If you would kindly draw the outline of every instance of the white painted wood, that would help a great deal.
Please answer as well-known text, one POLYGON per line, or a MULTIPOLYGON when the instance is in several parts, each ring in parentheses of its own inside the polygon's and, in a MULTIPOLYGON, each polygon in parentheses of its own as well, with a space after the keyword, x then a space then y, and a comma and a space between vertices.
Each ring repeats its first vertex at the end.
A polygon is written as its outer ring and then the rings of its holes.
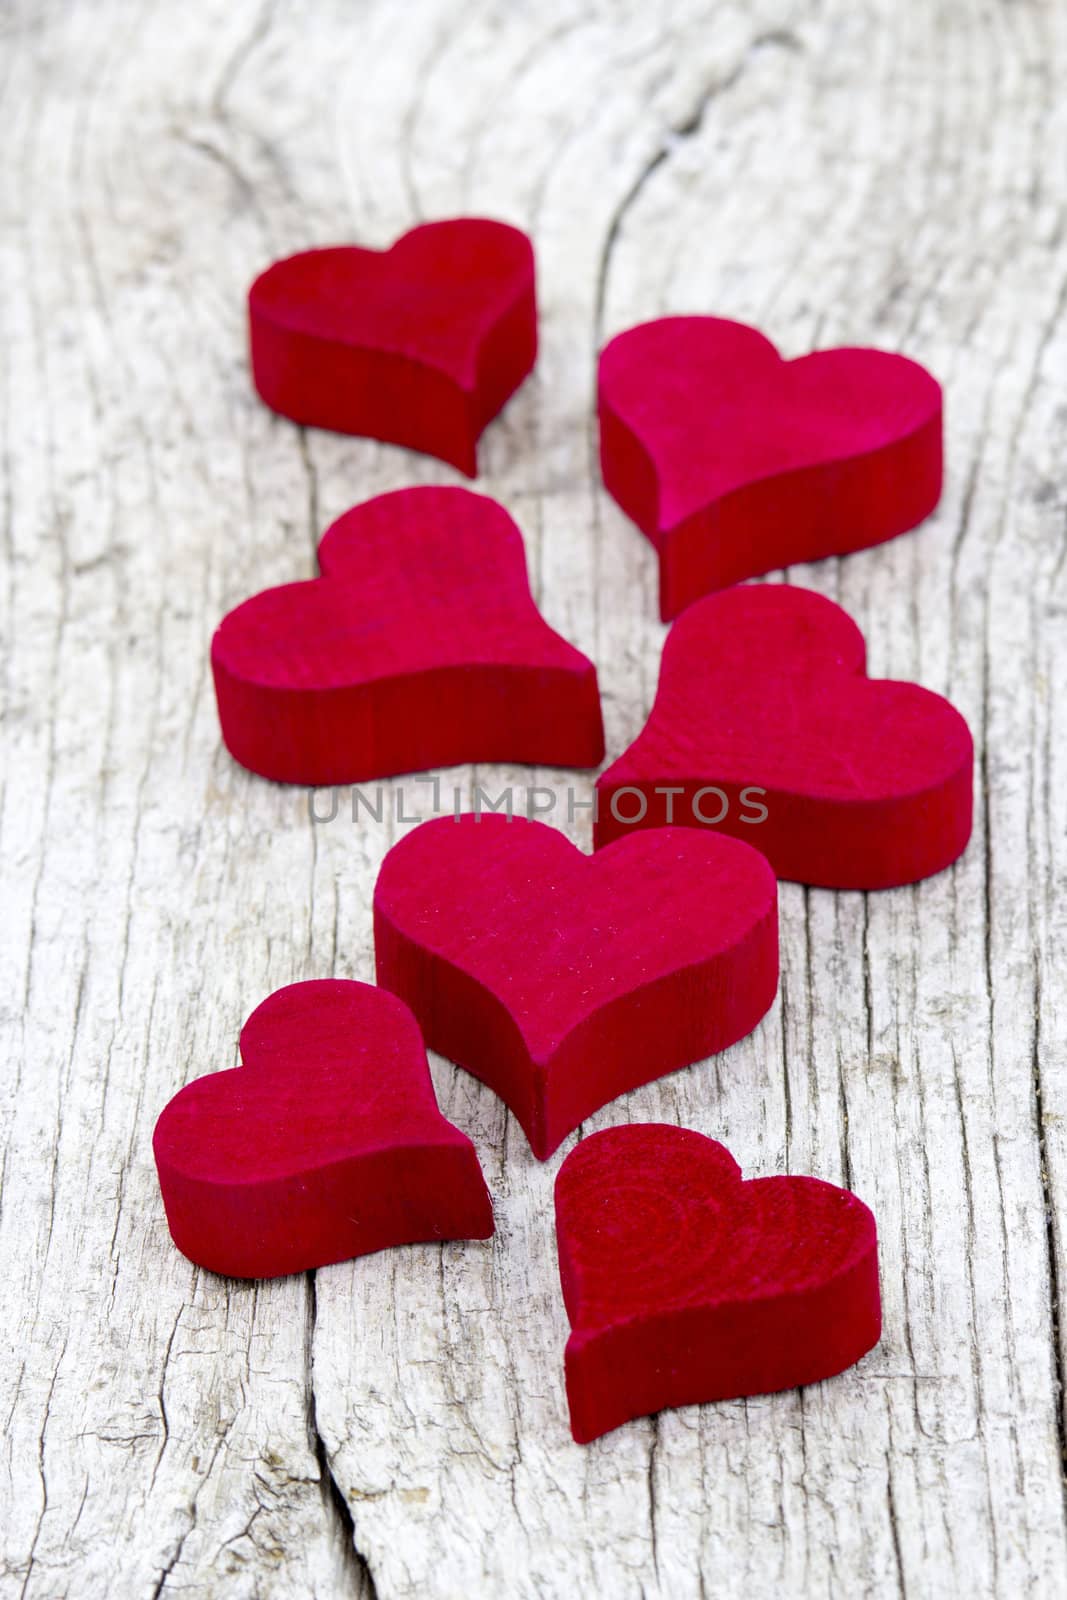
MULTIPOLYGON (((378 1596, 1053 1595, 1067 1588, 1062 1394, 1067 1082, 1067 683, 1064 461, 1067 457, 1067 11, 1052 2, 980 7, 965 0, 761 0, 756 4, 469 0, 38 4, 21 0, 0 21, 4 143, 0 292, 5 552, 0 1020, 3 1030, 3 1496, 0 1594, 33 1596, 378 1596), (493 1095, 442 1062, 434 1068, 444 1110, 474 1136, 496 1199, 499 1233, 489 1244, 415 1247, 256 1289, 197 1274, 169 1246, 149 1151, 155 1114, 187 1077, 232 1062, 241 1019, 274 986, 327 973, 370 977, 370 886, 397 825, 309 824, 306 797, 239 772, 220 750, 206 655, 221 612, 257 586, 311 572, 315 536, 347 503, 404 483, 458 481, 443 465, 363 441, 302 434, 257 406, 245 372, 242 295, 272 253, 338 237, 382 243, 421 216, 486 211, 529 227, 538 247, 544 349, 536 374, 486 436, 484 485, 519 515, 545 613, 599 661, 612 754, 636 732, 652 698, 660 645, 651 550, 597 488, 591 403, 594 350, 606 334, 663 310, 707 309, 756 320, 789 351, 841 340, 907 348, 947 383, 949 484, 941 509, 918 535, 790 574, 843 600, 867 631, 874 672, 917 676, 966 711, 980 744, 976 838, 957 869, 918 888, 869 897, 784 888, 782 999, 755 1035, 718 1060, 622 1098, 589 1123, 665 1118, 726 1138, 749 1172, 808 1171, 853 1184, 879 1216, 886 1316, 883 1345, 849 1375, 796 1394, 663 1414, 580 1449, 567 1436, 550 1190, 560 1157, 540 1167, 493 1095)), ((451 781, 567 789, 568 776, 487 769, 451 781)))

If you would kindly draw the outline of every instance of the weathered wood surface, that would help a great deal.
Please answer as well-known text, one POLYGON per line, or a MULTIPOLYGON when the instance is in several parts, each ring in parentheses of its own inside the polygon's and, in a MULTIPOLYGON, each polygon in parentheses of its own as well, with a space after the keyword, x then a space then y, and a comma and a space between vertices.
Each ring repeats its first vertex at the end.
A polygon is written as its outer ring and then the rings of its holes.
MULTIPOLYGON (((17 4, 0 21, 4 145, 0 293, 4 556, 3 985, 3 1596, 378 1596, 1056 1595, 1067 1583, 1062 1393, 1067 1070, 1067 776, 1065 490, 1067 450, 1067 10, 1055 0, 761 0, 756 4, 469 0, 17 4), (718 1060, 625 1097, 587 1125, 659 1117, 725 1138, 748 1172, 807 1171, 855 1186, 879 1217, 886 1317, 884 1343, 850 1375, 797 1394, 663 1414, 580 1449, 568 1440, 550 1191, 560 1157, 540 1167, 490 1092, 437 1062, 442 1109, 475 1137, 498 1208, 493 1242, 410 1249, 255 1288, 197 1274, 169 1246, 150 1157, 153 1117, 186 1078, 232 1061, 242 1018, 274 986, 328 974, 371 976, 369 890, 397 824, 309 823, 306 797, 238 771, 219 746, 206 650, 217 617, 255 587, 311 572, 316 535, 353 500, 406 483, 457 481, 444 466, 370 443, 301 433, 255 403, 245 366, 242 298, 252 274, 277 252, 342 237, 383 244, 419 216, 489 212, 530 228, 539 253, 544 349, 536 374, 486 436, 483 482, 522 522, 544 612, 600 664, 612 754, 634 736, 652 698, 659 647, 652 550, 597 489, 590 405, 594 350, 605 335, 662 310, 709 310, 757 321, 789 352, 842 340, 907 348, 946 382, 949 480, 942 508, 918 535, 790 575, 845 602, 868 633, 873 671, 918 677, 961 705, 979 741, 977 834, 959 866, 920 887, 876 896, 784 889, 782 998, 754 1036, 718 1060)), ((565 794, 567 775, 459 771, 456 783, 548 785, 565 794)), ((408 812, 432 806, 428 790, 406 787, 408 812)))

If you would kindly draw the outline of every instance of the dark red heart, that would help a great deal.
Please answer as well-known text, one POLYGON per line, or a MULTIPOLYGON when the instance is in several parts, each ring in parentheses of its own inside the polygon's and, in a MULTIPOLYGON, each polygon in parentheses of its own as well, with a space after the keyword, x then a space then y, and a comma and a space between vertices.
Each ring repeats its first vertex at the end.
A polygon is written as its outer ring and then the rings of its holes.
POLYGON ((636 741, 599 778, 595 839, 598 847, 640 828, 672 824, 709 828, 747 840, 765 854, 780 877, 825 887, 875 889, 911 882, 946 868, 965 848, 972 826, 973 746, 967 723, 947 700, 913 683, 866 679, 864 637, 843 609, 812 591, 786 586, 755 585, 734 588, 695 603, 672 627, 664 647, 659 686, 651 715, 636 741))
POLYGON ((621 1093, 725 1048, 752 1030, 775 998, 778 970, 776 881, 763 856, 741 843, 682 829, 659 830, 621 841, 596 857, 587 857, 551 826, 498 815, 468 815, 425 822, 392 848, 383 863, 373 898, 378 982, 406 999, 422 1025, 427 1043, 486 1082, 512 1108, 539 1159, 545 1159, 584 1118, 621 1093))
POLYGON ((297 422, 396 443, 437 456, 474 476, 478 436, 533 367, 538 346, 533 249, 521 231, 491 220, 463 218, 420 225, 383 252, 352 246, 313 249, 273 263, 253 284, 249 294, 251 357, 255 387, 268 406, 297 422))
POLYGON ((880 1339, 881 1321, 875 1220, 867 1207, 850 1192, 810 1177, 774 1177, 742 1182, 740 1169, 726 1147, 686 1128, 646 1124, 613 1128, 584 1139, 565 1159, 556 1182, 556 1216, 561 1284, 572 1331, 566 1347, 565 1368, 573 1437, 583 1444, 635 1417, 670 1407, 774 1391, 828 1378, 854 1363, 880 1339))
POLYGON ((473 1146, 438 1110, 419 1028, 408 1009, 393 996, 360 982, 325 980, 293 984, 274 993, 253 1012, 240 1035, 243 1066, 193 1080, 170 1101, 155 1124, 154 1152, 170 1230, 177 1247, 200 1266, 231 1276, 265 1278, 310 1269, 395 1245, 436 1239, 485 1238, 493 1232, 492 1207, 473 1146))
POLYGON ((940 386, 924 368, 902 356, 869 349, 834 348, 785 363, 769 340, 752 327, 712 317, 672 317, 634 327, 608 343, 598 364, 601 470, 607 489, 653 543, 659 555, 661 616, 668 620, 701 595, 773 569, 872 546, 911 528, 931 512, 940 498, 942 479, 942 403, 940 386))
POLYGON ((353 782, 469 761, 502 761, 582 767, 598 765, 603 755, 603 732, 595 667, 544 622, 530 595, 521 533, 495 501, 458 488, 414 488, 377 497, 347 512, 326 531, 319 548, 322 577, 258 593, 224 617, 213 639, 211 657, 223 739, 237 761, 268 778, 311 785, 353 782))

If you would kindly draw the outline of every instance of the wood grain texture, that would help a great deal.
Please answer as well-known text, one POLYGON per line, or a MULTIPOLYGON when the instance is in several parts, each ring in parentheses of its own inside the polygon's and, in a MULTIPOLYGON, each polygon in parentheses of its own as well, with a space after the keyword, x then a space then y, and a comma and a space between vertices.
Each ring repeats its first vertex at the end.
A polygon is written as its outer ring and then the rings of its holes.
MULTIPOLYGON (((574 1596, 1057 1594, 1067 1562, 1062 1394, 1067 1164, 1067 705, 1067 574, 1063 464, 1067 454, 1067 11, 1042 0, 759 0, 754 4, 440 1, 19 4, 0 21, 4 151, 0 280, 5 763, 2 778, 3 1341, 0 1593, 27 1596, 574 1596), (685 1124, 726 1142, 750 1176, 806 1172, 852 1187, 874 1210, 881 1240, 885 1338, 856 1370, 810 1390, 662 1415, 581 1449, 568 1440, 550 1191, 560 1157, 539 1165, 490 1091, 437 1062, 441 1110, 474 1138, 497 1206, 492 1246, 419 1246, 256 1288, 198 1274, 170 1247, 151 1162, 151 1124, 181 1082, 234 1059, 240 1021, 269 990, 307 977, 372 977, 370 895, 377 863, 404 823, 309 822, 306 798, 243 773, 219 746, 207 652, 218 618, 252 590, 312 573, 316 538, 353 501, 411 483, 458 482, 448 467, 366 441, 300 433, 256 402, 245 367, 243 298, 255 271, 284 251, 350 237, 381 247, 421 218, 467 211, 518 223, 535 237, 543 318, 539 368, 483 438, 482 480, 525 530, 535 590, 548 621, 598 662, 612 755, 633 739, 650 708, 661 640, 652 549, 598 488, 592 398, 596 347, 628 324, 669 312, 708 311, 758 324, 788 356, 831 342, 907 349, 945 383, 947 491, 931 523, 890 545, 787 575, 842 602, 867 634, 871 672, 918 680, 949 696, 976 731, 979 777, 975 839, 955 869, 917 887, 869 897, 783 886, 781 1002, 719 1068, 664 1079, 602 1110, 585 1130, 636 1118, 685 1124)), ((495 768, 449 774, 468 803, 475 783, 566 792, 567 776, 495 768)), ((556 819, 587 844, 590 816, 563 801, 556 819)), ((427 785, 405 790, 406 815, 430 813, 427 785)))
POLYGON ((875 1218, 854 1194, 821 1180, 794 1174, 746 1181, 726 1147, 691 1129, 637 1123, 603 1129, 581 1140, 561 1166, 554 1189, 561 1288, 572 1329, 565 1352, 566 1385, 574 1438, 587 1442, 630 1420, 689 1404, 763 1395, 822 1381, 857 1362, 877 1344, 881 1330, 879 1270, 875 1218))

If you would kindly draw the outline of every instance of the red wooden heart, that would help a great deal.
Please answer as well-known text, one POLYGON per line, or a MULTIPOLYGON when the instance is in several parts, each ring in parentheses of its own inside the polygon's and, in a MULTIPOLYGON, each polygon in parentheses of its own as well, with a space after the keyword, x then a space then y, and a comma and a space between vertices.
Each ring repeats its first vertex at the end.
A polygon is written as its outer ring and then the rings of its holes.
POLYGON ((240 1035, 243 1066, 193 1080, 170 1101, 155 1124, 154 1153, 173 1242, 193 1261, 215 1272, 241 1277, 270 1277, 306 1270, 399 1244, 439 1239, 488 1237, 493 1231, 492 1207, 473 1146, 438 1110, 419 1028, 408 1009, 393 996, 364 984, 337 979, 294 984, 273 994, 252 1013, 240 1035))
POLYGON ((223 739, 234 758, 267 778, 311 785, 352 782, 468 761, 505 761, 583 767, 598 765, 603 755, 603 732, 595 667, 544 622, 530 595, 521 533, 501 505, 460 488, 413 488, 377 497, 347 512, 326 531, 319 548, 322 578, 262 591, 225 616, 214 637, 211 655, 223 739))
POLYGON ((599 847, 637 828, 687 824, 743 838, 762 851, 780 877, 824 887, 878 889, 915 881, 947 867, 965 848, 972 825, 973 747, 967 723, 947 700, 913 683, 866 679, 864 637, 843 609, 811 591, 786 586, 754 584, 711 595, 687 610, 668 633, 653 711, 638 738, 599 778, 595 841, 599 847))
POLYGON ((553 827, 499 815, 469 815, 426 822, 393 847, 383 862, 373 899, 378 982, 406 999, 422 1025, 428 1044, 484 1080, 512 1108, 538 1157, 544 1160, 584 1118, 621 1093, 728 1046, 752 1030, 775 998, 778 970, 776 881, 763 856, 741 843, 681 829, 660 830, 622 841, 596 857, 587 857, 553 827))
POLYGON ((711 317, 672 317, 634 327, 611 341, 601 353, 599 368, 600 453, 603 478, 610 493, 653 543, 659 555, 661 616, 669 620, 700 595, 776 568, 872 546, 911 528, 931 512, 940 498, 942 478, 942 403, 940 386, 925 369, 905 357, 870 349, 832 349, 785 363, 769 340, 749 326, 711 317))
POLYGON ((740 1168, 724 1146, 690 1130, 654 1123, 613 1128, 584 1139, 563 1162, 556 1184, 556 1220, 562 1290, 572 1329, 564 1358, 573 1437, 583 1444, 633 1418, 669 1407, 775 1391, 828 1378, 854 1363, 880 1339, 881 1323, 875 1218, 854 1194, 812 1177, 775 1177, 742 1182, 740 1168))
POLYGON ((254 281, 249 296, 251 359, 256 390, 270 407, 297 422, 400 444, 437 456, 474 476, 478 436, 533 367, 538 347, 533 258, 530 240, 517 229, 491 220, 464 218, 420 225, 383 252, 351 246, 313 249, 276 262, 254 281))

